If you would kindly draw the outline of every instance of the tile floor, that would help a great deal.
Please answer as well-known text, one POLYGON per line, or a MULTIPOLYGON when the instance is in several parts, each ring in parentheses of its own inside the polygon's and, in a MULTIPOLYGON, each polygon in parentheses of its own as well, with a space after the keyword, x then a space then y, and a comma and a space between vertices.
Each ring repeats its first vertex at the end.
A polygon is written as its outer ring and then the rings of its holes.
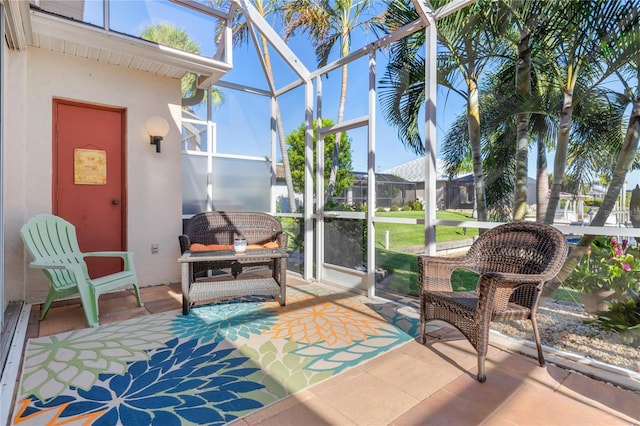
MULTIPOLYGON (((550 364, 543 368, 539 367, 536 360, 491 346, 487 362, 487 381, 481 384, 475 380, 476 356, 470 344, 454 329, 440 328, 433 333, 431 346, 424 347, 415 340, 372 360, 234 422, 233 426, 266 425, 363 425, 367 426, 394 425, 640 425, 640 393, 621 389, 608 384, 550 364)), ((101 323, 108 323, 181 308, 180 285, 162 285, 142 289, 144 307, 138 308, 130 291, 102 295, 100 299, 101 323)), ((39 322, 39 306, 33 306, 27 337, 47 335, 87 327, 83 312, 77 300, 54 304, 45 320, 39 322)), ((289 281, 290 286, 305 283, 293 276, 289 281)))

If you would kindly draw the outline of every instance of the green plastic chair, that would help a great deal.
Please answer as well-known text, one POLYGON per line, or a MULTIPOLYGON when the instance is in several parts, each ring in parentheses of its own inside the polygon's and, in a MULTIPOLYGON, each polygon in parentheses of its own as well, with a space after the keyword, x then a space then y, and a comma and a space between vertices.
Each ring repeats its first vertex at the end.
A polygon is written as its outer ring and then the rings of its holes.
POLYGON ((33 268, 41 269, 50 281, 51 285, 42 311, 41 320, 45 319, 52 302, 56 300, 79 294, 89 327, 95 327, 99 326, 98 299, 101 294, 125 285, 133 285, 138 306, 143 306, 140 296, 139 289, 131 252, 107 251, 82 253, 78 244, 74 225, 59 217, 49 214, 41 214, 32 218, 22 227, 20 234, 29 253, 33 256, 34 260, 29 266, 33 268), (92 256, 97 257, 121 257, 124 262, 124 270, 106 276, 93 279, 89 277, 87 266, 83 258, 92 256))

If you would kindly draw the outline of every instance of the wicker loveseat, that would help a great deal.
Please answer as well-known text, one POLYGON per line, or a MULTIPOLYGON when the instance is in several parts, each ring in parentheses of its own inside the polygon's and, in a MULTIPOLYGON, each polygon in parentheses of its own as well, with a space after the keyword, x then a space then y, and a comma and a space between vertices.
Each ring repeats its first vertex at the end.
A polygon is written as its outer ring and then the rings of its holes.
MULTIPOLYGON (((185 226, 184 233, 178 237, 182 254, 189 250, 199 250, 232 249, 235 237, 244 237, 250 247, 278 247, 286 249, 288 238, 287 234, 283 232, 280 222, 275 218, 265 213, 238 211, 211 211, 197 214, 190 219, 185 226)), ((227 261, 203 262, 194 264, 193 269, 194 279, 206 276, 209 270, 231 272, 236 276, 246 267, 266 267, 274 262, 263 263, 227 261)))

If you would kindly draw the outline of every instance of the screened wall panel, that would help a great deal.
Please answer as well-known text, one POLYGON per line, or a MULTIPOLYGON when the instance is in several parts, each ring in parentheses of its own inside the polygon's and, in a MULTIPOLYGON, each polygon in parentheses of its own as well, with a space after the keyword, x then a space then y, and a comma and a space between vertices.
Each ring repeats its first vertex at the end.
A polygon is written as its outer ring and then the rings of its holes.
POLYGON ((268 212, 270 208, 271 173, 270 162, 263 160, 251 160, 221 157, 214 157, 212 171, 212 210, 239 210, 268 212))
POLYGON ((193 215, 207 210, 207 157, 183 154, 182 157, 182 171, 183 215, 193 215))

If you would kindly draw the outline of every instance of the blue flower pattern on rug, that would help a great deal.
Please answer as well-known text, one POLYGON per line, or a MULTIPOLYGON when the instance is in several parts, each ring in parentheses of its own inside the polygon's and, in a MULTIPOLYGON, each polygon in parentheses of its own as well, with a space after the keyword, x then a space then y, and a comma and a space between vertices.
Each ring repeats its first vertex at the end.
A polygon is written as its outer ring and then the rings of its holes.
POLYGON ((221 341, 225 339, 236 341, 239 337, 248 338, 252 335, 257 335, 268 329, 276 320, 277 310, 267 307, 257 302, 245 302, 241 299, 233 303, 223 303, 215 305, 207 305, 194 309, 191 315, 174 320, 170 330, 179 337, 200 338, 202 343, 206 343, 210 341, 221 341))
MULTIPOLYGON (((411 332, 417 329, 417 319, 399 314, 387 305, 365 304, 366 298, 353 296, 363 311, 379 313, 375 332, 346 344, 333 345, 327 341, 307 342, 273 338, 269 334, 280 320, 280 328, 286 328, 287 312, 272 301, 239 300, 194 308, 191 315, 157 316, 158 320, 166 322, 166 331, 174 336, 162 345, 143 339, 137 344, 148 347, 146 359, 127 362, 124 373, 100 374, 96 383, 87 390, 71 384, 50 398, 42 399, 36 395, 52 395, 55 391, 43 389, 20 396, 14 411, 13 425, 56 424, 75 421, 79 423, 97 425, 180 425, 184 424, 221 425, 248 414, 281 398, 374 357, 414 338, 391 323, 384 323, 386 317, 409 326, 411 332)), ((71 346, 80 339, 87 347, 100 346, 87 344, 90 331, 62 339, 54 339, 56 353, 62 352, 61 342, 68 341, 71 346)), ((305 292, 297 295, 294 287, 290 292, 290 300, 299 300, 313 307, 314 286, 305 286, 305 292)), ((30 342, 24 364, 41 359, 46 352, 46 340, 37 347, 37 357, 29 357, 30 342)), ((61 380, 49 380, 44 386, 60 387, 61 380)), ((144 324, 147 328, 157 331, 158 324, 144 324)), ((326 296, 326 289, 317 288, 316 294, 326 296)), ((305 316, 298 306, 294 315, 305 316)), ((114 325, 100 327, 107 330, 114 325)))

